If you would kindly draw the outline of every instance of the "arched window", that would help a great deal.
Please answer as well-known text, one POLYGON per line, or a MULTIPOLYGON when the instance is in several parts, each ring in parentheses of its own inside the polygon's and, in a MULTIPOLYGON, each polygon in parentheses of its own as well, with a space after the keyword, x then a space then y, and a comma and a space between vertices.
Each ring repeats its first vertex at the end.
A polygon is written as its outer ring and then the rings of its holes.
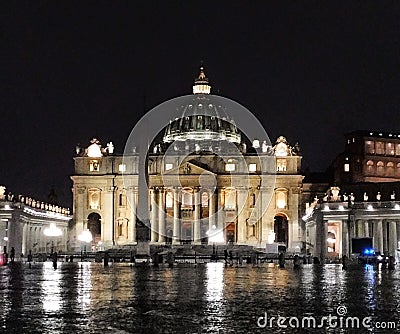
POLYGON ((394 176, 394 163, 392 162, 388 162, 387 165, 387 176, 394 176))
POLYGON ((400 176, 400 163, 397 163, 395 173, 396 176, 400 176))
POLYGON ((367 161, 366 166, 367 164, 367 168, 366 172, 369 174, 374 174, 374 162, 372 160, 368 160, 370 161, 367 161))
POLYGON ((207 192, 203 192, 201 195, 201 203, 202 207, 208 207, 209 196, 207 192))
POLYGON ((382 161, 378 161, 377 166, 377 174, 380 175, 384 175, 384 163, 382 161))

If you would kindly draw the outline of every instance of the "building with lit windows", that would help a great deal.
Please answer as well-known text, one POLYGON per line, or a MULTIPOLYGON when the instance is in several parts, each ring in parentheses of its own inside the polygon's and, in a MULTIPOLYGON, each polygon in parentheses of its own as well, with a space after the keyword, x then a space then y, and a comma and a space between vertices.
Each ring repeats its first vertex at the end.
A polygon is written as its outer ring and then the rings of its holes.
POLYGON ((346 144, 344 152, 338 156, 334 163, 335 178, 335 182, 339 184, 346 184, 360 182, 391 182, 400 181, 400 134, 365 131, 355 131, 345 135, 346 140, 346 144))
POLYGON ((141 190, 139 186, 139 154, 134 152, 125 157, 114 152, 114 146, 110 143, 103 147, 97 139, 93 139, 87 148, 77 148, 73 181, 74 242, 78 249, 80 244, 78 237, 84 231, 91 231, 93 249, 107 249, 113 247, 136 244, 137 240, 142 237, 142 227, 136 216, 138 199, 141 191, 146 191, 149 213, 148 238, 151 243, 157 245, 204 244, 225 243, 263 247, 268 243, 276 243, 286 246, 288 250, 299 251, 304 248, 305 232, 301 217, 301 194, 303 177, 300 172, 301 158, 297 145, 291 146, 282 135, 272 144, 268 144, 267 138, 248 141, 224 109, 213 101, 208 78, 201 67, 200 74, 195 80, 191 101, 180 109, 180 116, 173 119, 165 126, 163 134, 148 146, 147 164, 148 189, 141 190), (245 174, 248 183, 240 183, 245 174))

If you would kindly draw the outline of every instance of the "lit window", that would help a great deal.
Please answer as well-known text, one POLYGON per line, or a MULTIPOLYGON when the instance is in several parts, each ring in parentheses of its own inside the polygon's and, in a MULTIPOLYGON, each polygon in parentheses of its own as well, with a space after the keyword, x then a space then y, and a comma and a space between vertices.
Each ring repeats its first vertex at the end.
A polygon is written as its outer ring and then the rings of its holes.
POLYGON ((231 188, 227 188, 229 189, 225 189, 225 210, 232 210, 236 209, 236 194, 235 189, 231 188))
POLYGON ((283 172, 287 170, 287 163, 286 159, 277 159, 277 163, 276 167, 278 172, 283 172))
POLYGON ((182 207, 191 207, 193 204, 193 198, 192 194, 190 190, 183 190, 182 193, 182 207))
POLYGON ((344 170, 345 172, 349 172, 350 171, 350 167, 348 163, 344 164, 344 170))
POLYGON ((167 192, 166 197, 166 208, 172 208, 173 206, 173 194, 171 192, 167 192))
POLYGON ((167 171, 172 169, 173 168, 173 164, 171 163, 166 163, 165 166, 165 170, 167 171))
POLYGON ((90 171, 94 172, 98 172, 99 170, 99 161, 97 160, 91 160, 90 163, 90 171))
POLYGON ((208 207, 209 196, 207 192, 203 192, 201 196, 201 203, 202 207, 208 207))
POLYGON ((119 164, 119 172, 125 172, 126 170, 126 165, 124 164, 119 164))
POLYGON ((257 170, 257 165, 254 163, 250 163, 249 166, 249 172, 256 172, 257 170))
POLYGON ((89 208, 92 209, 100 209, 100 203, 101 197, 100 199, 101 192, 100 194, 100 189, 94 188, 88 190, 89 202, 89 208))
POLYGON ((287 191, 285 190, 281 190, 283 191, 277 191, 276 194, 276 207, 279 209, 285 209, 287 205, 287 191))
POLYGON ((235 171, 235 164, 233 163, 227 163, 225 166, 225 171, 232 172, 230 171, 235 171))

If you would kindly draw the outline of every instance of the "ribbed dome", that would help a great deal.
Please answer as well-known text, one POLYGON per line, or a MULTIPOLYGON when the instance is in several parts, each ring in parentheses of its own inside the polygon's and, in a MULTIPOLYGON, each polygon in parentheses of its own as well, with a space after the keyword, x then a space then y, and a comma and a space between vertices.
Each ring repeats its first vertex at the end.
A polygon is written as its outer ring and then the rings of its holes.
POLYGON ((226 141, 239 144, 241 141, 241 136, 233 120, 229 119, 229 117, 222 106, 215 102, 212 95, 204 94, 195 94, 189 103, 179 108, 177 112, 180 116, 171 121, 167 127, 163 139, 166 144, 175 141, 197 140, 195 141, 226 141))

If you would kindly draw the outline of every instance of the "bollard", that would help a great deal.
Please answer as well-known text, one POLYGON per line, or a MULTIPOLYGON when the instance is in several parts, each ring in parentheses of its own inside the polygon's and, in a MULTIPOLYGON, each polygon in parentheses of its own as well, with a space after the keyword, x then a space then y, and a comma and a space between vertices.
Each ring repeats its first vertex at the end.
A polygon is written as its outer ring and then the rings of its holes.
POLYGON ((299 268, 300 266, 300 259, 298 255, 296 254, 293 259, 293 264, 295 269, 299 268))
POLYGON ((159 258, 158 253, 154 253, 153 258, 153 265, 154 267, 158 267, 159 265, 159 258))
POLYGON ((389 262, 388 267, 391 271, 392 270, 395 268, 395 260, 394 256, 389 256, 389 262))
POLYGON ((279 266, 280 268, 284 268, 285 266, 285 256, 283 252, 282 251, 279 255, 279 266))
POLYGON ((167 262, 169 266, 169 267, 173 267, 174 263, 174 256, 172 252, 168 252, 167 257, 167 262))
POLYGON ((53 252, 52 255, 53 268, 56 269, 57 269, 57 264, 58 256, 57 252, 53 252))

